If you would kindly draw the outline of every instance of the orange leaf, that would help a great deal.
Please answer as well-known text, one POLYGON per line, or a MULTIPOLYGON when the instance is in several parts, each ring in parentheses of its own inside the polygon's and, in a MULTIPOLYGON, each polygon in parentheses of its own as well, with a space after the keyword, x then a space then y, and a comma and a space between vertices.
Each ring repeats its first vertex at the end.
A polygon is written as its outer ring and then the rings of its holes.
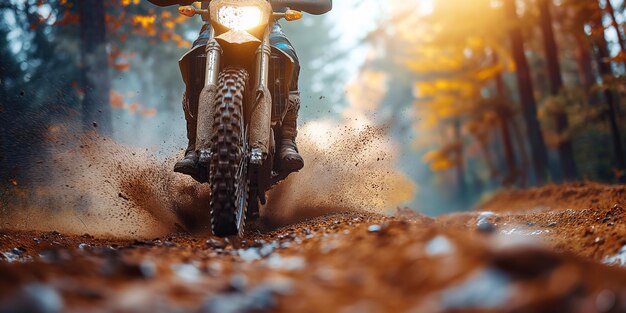
POLYGON ((148 118, 156 116, 157 112, 157 109, 155 108, 145 108, 140 112, 141 116, 148 118))
POLYGON ((130 67, 130 64, 128 63, 114 63, 116 64, 112 64, 112 66, 115 70, 122 71, 128 71, 130 67))
POLYGON ((124 99, 123 95, 111 89, 110 94, 111 107, 119 109, 123 109, 124 107, 124 99))

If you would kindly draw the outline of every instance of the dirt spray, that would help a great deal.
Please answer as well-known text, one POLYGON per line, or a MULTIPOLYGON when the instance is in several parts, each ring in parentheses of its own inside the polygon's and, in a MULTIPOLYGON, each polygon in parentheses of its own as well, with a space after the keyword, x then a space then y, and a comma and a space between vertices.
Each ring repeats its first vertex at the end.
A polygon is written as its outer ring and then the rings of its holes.
MULTIPOLYGON (((46 157, 32 167, 33 179, 29 183, 16 182, 12 189, 4 195, 2 211, 0 215, 0 229, 12 230, 57 231, 69 234, 88 234, 99 237, 148 238, 161 236, 178 231, 206 231, 209 224, 209 186, 198 184, 188 177, 173 173, 172 168, 177 156, 166 157, 153 154, 147 149, 126 146, 94 133, 78 135, 61 125, 50 127, 46 157)), ((414 186, 403 174, 394 169, 393 145, 381 129, 364 125, 358 126, 317 121, 304 125, 300 137, 300 146, 308 164, 303 171, 293 175, 271 192, 269 204, 263 209, 264 220, 272 225, 280 225, 333 212, 353 210, 383 211, 388 208, 394 208, 413 196, 414 186)))

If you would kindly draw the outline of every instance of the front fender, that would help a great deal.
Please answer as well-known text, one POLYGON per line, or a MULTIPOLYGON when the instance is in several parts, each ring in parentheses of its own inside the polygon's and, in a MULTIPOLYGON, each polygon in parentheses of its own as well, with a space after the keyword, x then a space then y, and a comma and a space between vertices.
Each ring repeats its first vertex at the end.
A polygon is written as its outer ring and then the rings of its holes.
POLYGON ((240 55, 254 55, 256 50, 261 44, 263 42, 251 34, 245 31, 241 30, 231 30, 216 37, 215 36, 215 40, 219 43, 223 50, 226 54, 233 53, 240 55))

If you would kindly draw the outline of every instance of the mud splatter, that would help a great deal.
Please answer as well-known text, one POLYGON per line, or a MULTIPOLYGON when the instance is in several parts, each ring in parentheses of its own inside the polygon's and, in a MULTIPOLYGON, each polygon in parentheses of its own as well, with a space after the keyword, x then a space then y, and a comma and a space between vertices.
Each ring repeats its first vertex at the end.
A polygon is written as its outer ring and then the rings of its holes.
POLYGON ((412 198, 416 188, 413 182, 395 167, 397 149, 387 135, 385 129, 364 124, 350 123, 339 124, 328 121, 315 121, 304 125, 301 130, 298 143, 305 160, 306 166, 300 173, 294 174, 270 193, 269 202, 262 214, 271 222, 278 225, 291 223, 333 212, 356 211, 367 211, 381 213, 396 208, 412 198))
POLYGON ((200 212, 201 202, 209 198, 205 189, 191 180, 171 172, 173 160, 154 156, 146 149, 128 147, 96 134, 76 135, 62 128, 50 133, 49 146, 41 161, 32 165, 32 180, 25 185, 21 182, 5 194, 7 206, 0 216, 0 228, 10 230, 58 231, 70 234, 89 234, 95 236, 118 237, 156 237, 177 230, 196 227, 200 212))
MULTIPOLYGON (((58 231, 68 234, 88 234, 99 237, 136 238, 149 238, 161 236, 177 231, 208 231, 209 219, 208 205, 210 194, 208 186, 198 184, 190 178, 171 172, 176 157, 156 156, 147 149, 126 146, 94 133, 79 136, 62 126, 51 128, 48 140, 50 144, 41 162, 33 165, 31 182, 25 186, 20 182, 5 194, 3 201, 7 203, 0 215, 0 228, 7 230, 58 231)), ((327 122, 312 122, 302 128, 300 145, 307 162, 307 168, 277 187, 270 195, 270 202, 263 212, 264 219, 270 226, 283 225, 332 212, 359 211, 382 212, 386 209, 394 208, 412 197, 415 188, 410 180, 394 168, 394 147, 386 137, 383 129, 367 126, 338 125, 327 122)))

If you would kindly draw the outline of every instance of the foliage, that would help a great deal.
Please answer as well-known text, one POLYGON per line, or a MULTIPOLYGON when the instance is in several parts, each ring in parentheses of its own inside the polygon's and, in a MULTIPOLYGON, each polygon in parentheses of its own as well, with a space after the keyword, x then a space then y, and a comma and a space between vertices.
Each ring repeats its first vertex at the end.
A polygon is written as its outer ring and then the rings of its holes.
MULTIPOLYGON (((593 156, 594 146, 602 144, 602 149, 611 151, 606 145, 611 135, 605 121, 608 113, 601 92, 605 91, 625 93, 623 74, 616 65, 612 74, 602 78, 594 69, 597 37, 603 37, 609 26, 595 23, 606 13, 597 1, 583 0, 550 1, 563 71, 566 86, 557 96, 550 96, 539 19, 538 0, 515 0, 520 18, 519 25, 511 22, 503 12, 502 1, 481 0, 473 1, 434 1, 392 1, 390 16, 369 39, 375 50, 383 50, 382 58, 391 58, 396 66, 387 66, 387 80, 393 81, 395 77, 404 77, 413 81, 414 100, 411 107, 416 137, 415 147, 420 159, 434 172, 431 181, 421 180, 421 186, 437 184, 443 189, 452 184, 461 185, 478 177, 485 181, 472 188, 476 198, 486 184, 496 188, 503 185, 522 186, 528 182, 529 165, 526 139, 519 125, 521 119, 514 74, 516 67, 509 44, 509 28, 521 26, 526 43, 525 47, 536 92, 533 96, 540 101, 539 116, 544 137, 553 155, 563 142, 574 140, 575 158, 580 167, 581 178, 615 182, 615 160, 608 153, 601 162, 593 156), (558 131, 553 117, 563 112, 570 120, 568 129, 558 131), (590 69, 595 87, 589 88, 582 84, 584 65, 590 69), (432 4, 430 10, 421 10, 426 2, 432 4), (580 51, 587 52, 589 59, 581 59, 580 51), (486 176, 479 173, 492 173, 486 176)), ((608 62, 621 63, 625 51, 616 51, 608 62)), ((559 170, 555 169, 552 179, 559 179, 559 170)))

